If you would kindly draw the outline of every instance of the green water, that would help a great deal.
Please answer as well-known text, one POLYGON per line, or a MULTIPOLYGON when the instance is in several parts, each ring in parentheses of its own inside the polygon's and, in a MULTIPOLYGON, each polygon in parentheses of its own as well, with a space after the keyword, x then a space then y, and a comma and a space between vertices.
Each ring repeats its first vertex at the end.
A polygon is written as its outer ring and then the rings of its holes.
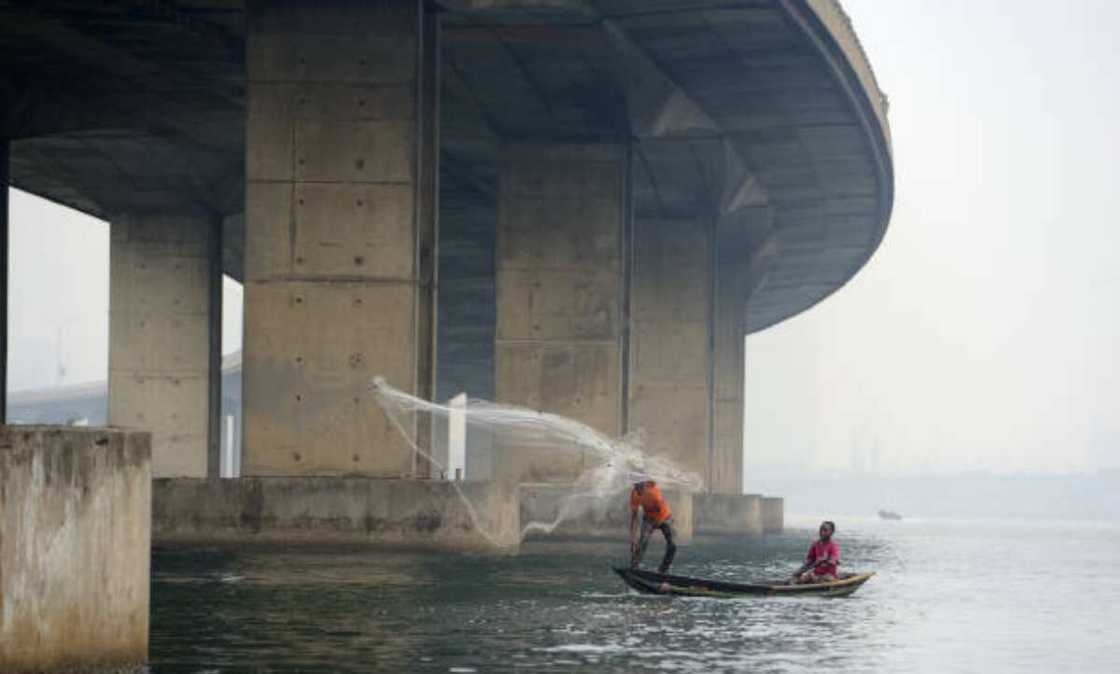
MULTIPOLYGON (((542 542, 526 544, 518 557, 383 553, 360 550, 158 550, 153 558, 151 654, 153 672, 477 672, 730 671, 779 672, 837 671, 900 672, 1120 671, 1120 649, 1112 648, 1110 630, 1120 616, 1120 531, 1103 526, 841 521, 838 536, 847 570, 876 570, 877 575, 851 598, 758 598, 737 600, 643 596, 629 592, 609 569, 625 558, 625 543, 542 542)), ((707 540, 679 549, 674 572, 746 581, 783 574, 795 567, 811 540, 813 520, 780 535, 757 538, 707 540)), ((652 545, 645 566, 656 565, 662 548, 652 545)))

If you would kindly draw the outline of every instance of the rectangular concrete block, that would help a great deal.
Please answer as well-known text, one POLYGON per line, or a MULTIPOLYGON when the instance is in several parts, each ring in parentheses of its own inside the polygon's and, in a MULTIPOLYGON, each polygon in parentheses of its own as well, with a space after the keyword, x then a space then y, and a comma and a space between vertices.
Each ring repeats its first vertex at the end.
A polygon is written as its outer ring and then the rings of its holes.
POLYGON ((296 103, 296 86, 287 82, 253 83, 246 91, 246 163, 245 172, 247 181, 290 181, 294 178, 293 141, 294 110, 296 103))
POLYGON ((413 180, 414 164, 414 129, 411 123, 372 121, 300 120, 294 124, 294 146, 295 165, 294 176, 297 181, 354 182, 391 182, 406 183, 413 180))
MULTIPOLYGON (((209 299, 209 261, 206 253, 188 254, 174 254, 164 250, 154 250, 130 244, 120 244, 112 248, 111 265, 117 266, 111 278, 127 280, 113 289, 114 308, 118 308, 133 314, 174 314, 201 315, 207 311, 209 299)), ((206 227, 207 223, 197 222, 193 227, 206 227)))
POLYGON ((415 118, 413 97, 414 93, 411 82, 399 84, 375 84, 367 82, 342 84, 333 82, 302 82, 293 86, 294 114, 295 118, 325 121, 388 121, 405 122, 415 118))
POLYGON ((619 338, 618 274, 613 270, 525 270, 500 268, 497 274, 497 313, 496 340, 531 340, 548 341, 581 340, 613 341, 619 338))
POLYGON ((316 33, 303 24, 295 24, 292 31, 269 33, 250 31, 248 38, 247 78, 253 82, 284 82, 393 83, 406 82, 414 78, 416 42, 411 31, 404 27, 394 35, 384 23, 364 35, 341 33, 353 24, 325 25, 329 19, 320 16, 324 32, 316 33))
POLYGON ((631 314, 636 321, 666 321, 707 322, 710 316, 711 272, 709 265, 711 231, 705 223, 692 221, 643 219, 634 223, 634 251, 633 256, 632 307, 631 314))
POLYGON ((706 480, 709 459, 708 442, 709 435, 707 389, 703 387, 636 385, 631 390, 631 404, 629 422, 631 431, 642 430, 647 449, 654 454, 671 459, 679 466, 695 473, 706 480))
POLYGON ((451 482, 439 480, 403 480, 331 477, 296 478, 180 479, 156 480, 153 484, 152 536, 156 544, 168 545, 280 543, 289 544, 357 544, 388 548, 403 548, 453 552, 474 551, 513 553, 518 549, 520 527, 517 490, 496 482, 451 482), (473 504, 475 520, 466 503, 473 504))
POLYGON ((286 276, 292 274, 294 265, 292 246, 293 233, 295 228, 293 207, 295 184, 291 182, 261 182, 249 180, 246 185, 245 272, 245 282, 286 276))
POLYGON ((680 385, 704 388, 703 396, 708 396, 707 385, 710 374, 707 323, 703 322, 685 322, 632 320, 631 328, 631 377, 632 387, 645 384, 662 385, 680 385))
POLYGON ((378 278, 403 280, 413 276, 414 263, 412 233, 414 215, 412 187, 407 185, 383 185, 340 183, 298 183, 295 188, 293 269, 296 275, 305 276, 378 278))
POLYGON ((573 418, 609 435, 619 435, 619 364, 618 347, 612 343, 569 344, 540 342, 528 343, 497 343, 496 348, 496 380, 502 383, 499 393, 499 401, 512 403, 573 418))
POLYGON ((762 524, 764 533, 780 533, 784 527, 784 499, 780 497, 770 497, 764 496, 761 498, 762 520, 762 524))
POLYGON ((148 656, 150 561, 151 468, 150 439, 147 433, 111 429, 28 426, 0 426, 0 672, 91 671, 95 667, 128 669, 144 664, 148 656))
MULTIPOLYGON (((150 312, 138 313, 125 310, 111 310, 110 315, 112 339, 110 343, 110 357, 111 369, 123 372, 140 372, 151 375, 159 374, 174 375, 200 375, 205 372, 209 350, 209 314, 203 313, 194 315, 162 312, 150 312)), ((142 285, 135 292, 142 292, 142 285)))
POLYGON ((112 378, 117 385, 110 390, 109 412, 116 425, 141 429, 156 428, 161 432, 181 435, 195 433, 204 435, 208 411, 208 377, 199 374, 189 375, 167 375, 138 372, 126 372, 112 371, 112 378), (159 401, 160 405, 151 405, 150 401, 159 401))
MULTIPOLYGON (((520 520, 523 528, 532 522, 552 524, 562 512, 564 516, 560 524, 551 534, 530 533, 528 538, 602 538, 623 541, 628 540, 630 511, 627 490, 604 497, 582 496, 572 484, 523 484, 520 488, 520 520)), ((662 487, 662 492, 670 508, 678 544, 691 543, 694 533, 694 494, 662 487)))
POLYGON ((743 438, 743 402, 741 398, 731 401, 717 400, 715 404, 715 415, 713 447, 713 462, 709 488, 716 493, 734 495, 740 493, 742 488, 744 455, 743 438))
POLYGON ((693 500, 696 532, 700 534, 735 535, 758 535, 763 533, 762 497, 757 495, 721 494, 708 493, 695 495, 693 500))
POLYGON ((332 475, 349 474, 396 477, 412 473, 412 450, 370 395, 373 377, 380 375, 403 390, 412 390, 414 360, 412 332, 414 286, 403 284, 391 284, 278 282, 247 284, 246 293, 246 348, 244 364, 245 470, 246 475, 332 475))
POLYGON ((498 251, 498 265, 503 268, 536 269, 579 269, 617 270, 620 253, 622 204, 616 194, 615 199, 587 196, 562 199, 548 196, 510 196, 499 202, 498 251))

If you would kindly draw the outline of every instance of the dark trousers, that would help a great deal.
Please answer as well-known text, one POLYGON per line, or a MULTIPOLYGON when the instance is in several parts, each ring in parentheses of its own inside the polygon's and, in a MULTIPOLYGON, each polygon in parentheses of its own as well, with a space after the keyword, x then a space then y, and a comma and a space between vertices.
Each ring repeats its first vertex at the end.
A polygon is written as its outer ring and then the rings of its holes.
POLYGON ((641 524, 640 536, 637 549, 633 551, 631 566, 636 569, 639 565, 654 530, 660 530, 666 540, 666 549, 661 563, 658 569, 659 573, 667 573, 673 561, 677 547, 674 542, 674 531, 672 525, 672 517, 658 524, 644 518, 641 524))

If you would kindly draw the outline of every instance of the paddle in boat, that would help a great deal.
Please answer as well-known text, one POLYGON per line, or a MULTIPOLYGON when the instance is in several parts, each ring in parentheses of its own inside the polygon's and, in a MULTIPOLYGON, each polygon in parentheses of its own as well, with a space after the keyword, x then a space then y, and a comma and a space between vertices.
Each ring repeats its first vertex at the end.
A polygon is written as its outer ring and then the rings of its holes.
POLYGON ((727 598, 750 596, 818 596, 837 597, 850 595, 873 576, 874 572, 841 574, 837 580, 825 582, 792 584, 787 580, 766 581, 758 583, 737 583, 660 573, 653 571, 620 567, 614 567, 615 571, 628 586, 642 593, 727 598))

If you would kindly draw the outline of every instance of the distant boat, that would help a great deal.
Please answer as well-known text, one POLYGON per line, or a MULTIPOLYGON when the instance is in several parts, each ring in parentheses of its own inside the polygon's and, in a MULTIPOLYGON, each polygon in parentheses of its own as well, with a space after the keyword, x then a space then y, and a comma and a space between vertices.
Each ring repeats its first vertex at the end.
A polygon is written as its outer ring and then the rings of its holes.
POLYGON ((891 511, 885 510, 879 510, 878 513, 879 517, 884 520, 901 520, 903 519, 901 515, 897 513, 891 511))

